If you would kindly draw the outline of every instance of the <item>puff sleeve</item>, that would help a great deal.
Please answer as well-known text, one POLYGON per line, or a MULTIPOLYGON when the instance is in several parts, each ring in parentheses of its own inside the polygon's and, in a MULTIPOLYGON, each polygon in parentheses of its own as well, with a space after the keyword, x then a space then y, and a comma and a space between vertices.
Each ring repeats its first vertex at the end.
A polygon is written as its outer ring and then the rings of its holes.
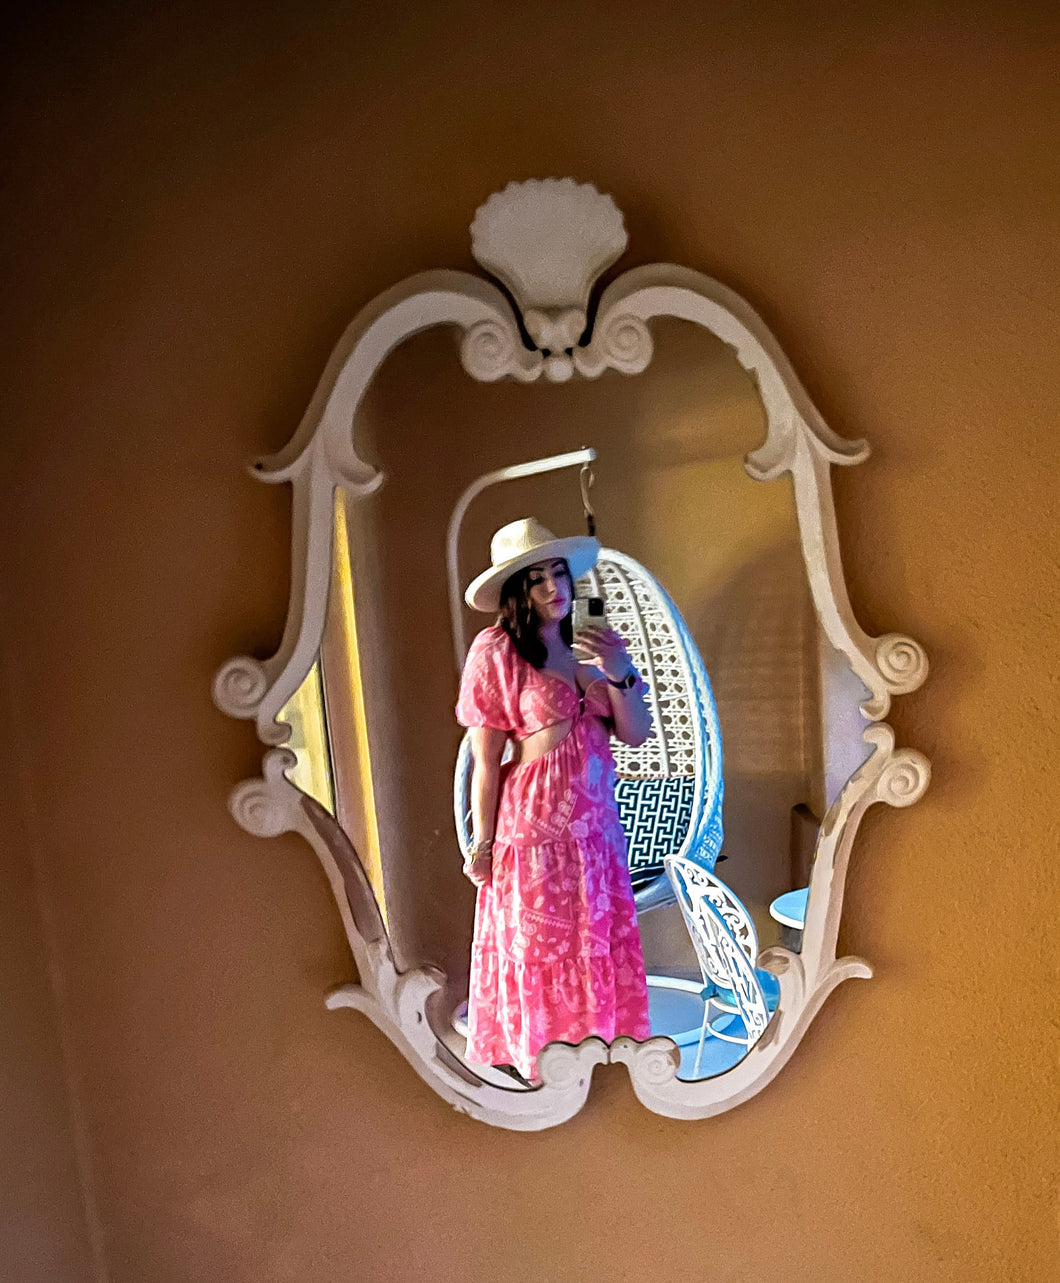
POLYGON ((518 699, 518 682, 513 661, 514 649, 510 640, 501 627, 495 626, 481 631, 472 642, 463 670, 456 712, 456 720, 465 727, 484 727, 514 733, 519 725, 518 699))

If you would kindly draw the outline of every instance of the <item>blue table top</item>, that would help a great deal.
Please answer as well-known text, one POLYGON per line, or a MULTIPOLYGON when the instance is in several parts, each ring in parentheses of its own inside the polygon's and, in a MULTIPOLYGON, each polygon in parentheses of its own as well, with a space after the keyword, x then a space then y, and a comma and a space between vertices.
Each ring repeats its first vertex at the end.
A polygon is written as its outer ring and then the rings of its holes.
POLYGON ((800 888, 783 894, 775 899, 771 904, 769 910, 771 916, 783 925, 801 930, 804 926, 808 894, 808 888, 800 888))

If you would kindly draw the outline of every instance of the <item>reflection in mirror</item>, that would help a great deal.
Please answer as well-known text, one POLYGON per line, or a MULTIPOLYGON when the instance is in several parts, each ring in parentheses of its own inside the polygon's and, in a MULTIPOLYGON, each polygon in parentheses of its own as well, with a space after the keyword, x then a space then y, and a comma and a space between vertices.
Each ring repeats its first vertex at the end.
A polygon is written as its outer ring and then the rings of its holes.
POLYGON ((332 816, 335 812, 330 746, 328 742, 320 664, 316 662, 306 678, 277 716, 278 721, 289 727, 289 736, 284 746, 295 755, 295 765, 287 770, 286 775, 301 791, 314 799, 332 816))
POLYGON ((463 665, 456 719, 469 729, 458 758, 455 815, 466 875, 478 886, 467 1023, 469 1060, 505 1070, 527 1085, 537 1078, 537 1054, 550 1040, 578 1044, 592 1035, 610 1043, 621 1035, 645 1042, 650 1035, 647 991, 625 833, 617 804, 612 740, 630 752, 644 751, 653 726, 649 690, 632 663, 625 643, 601 613, 572 629, 575 578, 600 579, 599 542, 589 535, 556 537, 532 518, 506 523, 491 540, 491 564, 466 590, 468 604, 500 620, 477 635, 463 665), (510 764, 501 763, 506 746, 513 752, 510 764))
MULTIPOLYGON (((654 894, 640 898, 639 929, 647 967, 652 1031, 673 1037, 682 1051, 680 1077, 710 1077, 736 1064, 763 1029, 776 1002, 776 980, 756 966, 759 951, 778 942, 798 948, 802 899, 820 820, 866 752, 858 703, 866 693, 818 626, 803 561, 790 478, 755 483, 742 462, 766 437, 765 411, 753 380, 716 336, 683 321, 654 322, 655 359, 635 380, 610 372, 596 382, 522 385, 473 383, 458 367, 450 334, 435 330, 409 340, 383 364, 357 415, 357 450, 387 475, 381 489, 355 504, 337 491, 332 581, 320 665, 327 734, 307 754, 332 763, 333 811, 365 865, 401 969, 434 962, 447 976, 447 1044, 462 1055, 474 902, 453 824, 453 770, 462 731, 453 718, 458 683, 446 588, 446 531, 455 504, 475 478, 509 465, 591 445, 597 453, 592 499, 600 542, 641 566, 668 595, 709 680, 713 702, 696 715, 717 714, 724 762, 723 842, 717 864, 707 842, 653 851, 654 894)), ((458 553, 462 588, 487 562, 491 533, 516 518, 534 515, 560 536, 585 532, 576 469, 494 485, 473 501, 462 524, 458 553)), ((493 620, 466 612, 458 649, 493 620)), ((307 793, 320 786, 304 773, 292 777, 307 793)), ((306 715, 285 711, 285 720, 306 726, 306 715)))
POLYGON ((364 868, 384 923, 388 923, 388 905, 381 855, 375 784, 364 688, 365 677, 361 661, 360 623, 354 597, 352 552, 347 523, 347 497, 337 489, 334 501, 332 563, 327 610, 319 660, 321 670, 327 743, 332 766, 335 800, 333 814, 350 840, 364 868))

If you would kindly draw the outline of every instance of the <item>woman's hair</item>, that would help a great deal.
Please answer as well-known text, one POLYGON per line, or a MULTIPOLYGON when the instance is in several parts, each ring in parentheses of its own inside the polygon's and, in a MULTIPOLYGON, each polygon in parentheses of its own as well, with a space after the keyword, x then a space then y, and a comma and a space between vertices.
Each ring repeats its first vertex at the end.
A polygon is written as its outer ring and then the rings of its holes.
MULTIPOLYGON (((525 568, 511 575, 502 585, 500 596, 500 610, 497 621, 511 639, 518 654, 537 669, 543 668, 547 659, 547 648, 540 636, 539 619, 530 597, 532 568, 525 568)), ((560 635, 568 646, 573 642, 573 628, 570 612, 560 623, 560 635)), ((573 590, 573 582, 567 562, 563 560, 563 570, 573 590)))

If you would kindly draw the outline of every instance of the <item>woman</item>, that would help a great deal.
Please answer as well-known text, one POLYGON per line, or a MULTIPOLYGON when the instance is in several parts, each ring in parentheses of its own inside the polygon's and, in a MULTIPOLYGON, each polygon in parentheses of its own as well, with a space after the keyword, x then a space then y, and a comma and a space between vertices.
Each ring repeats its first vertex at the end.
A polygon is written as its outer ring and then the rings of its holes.
POLYGON ((499 613, 498 622, 475 637, 463 671, 456 718, 471 729, 473 845, 463 867, 478 890, 470 979, 468 1059, 513 1069, 528 1082, 537 1079, 536 1053, 551 1040, 576 1043, 593 1034, 609 1042, 622 1033, 640 1039, 649 1037, 646 982, 623 834, 614 795, 614 764, 609 745, 609 733, 634 746, 643 743, 652 729, 642 683, 618 635, 604 626, 586 627, 572 647, 573 580, 594 566, 600 546, 592 537, 557 538, 532 518, 502 527, 491 543, 492 566, 469 585, 465 599, 474 609, 499 613), (508 740, 513 741, 513 760, 501 766, 508 740))

